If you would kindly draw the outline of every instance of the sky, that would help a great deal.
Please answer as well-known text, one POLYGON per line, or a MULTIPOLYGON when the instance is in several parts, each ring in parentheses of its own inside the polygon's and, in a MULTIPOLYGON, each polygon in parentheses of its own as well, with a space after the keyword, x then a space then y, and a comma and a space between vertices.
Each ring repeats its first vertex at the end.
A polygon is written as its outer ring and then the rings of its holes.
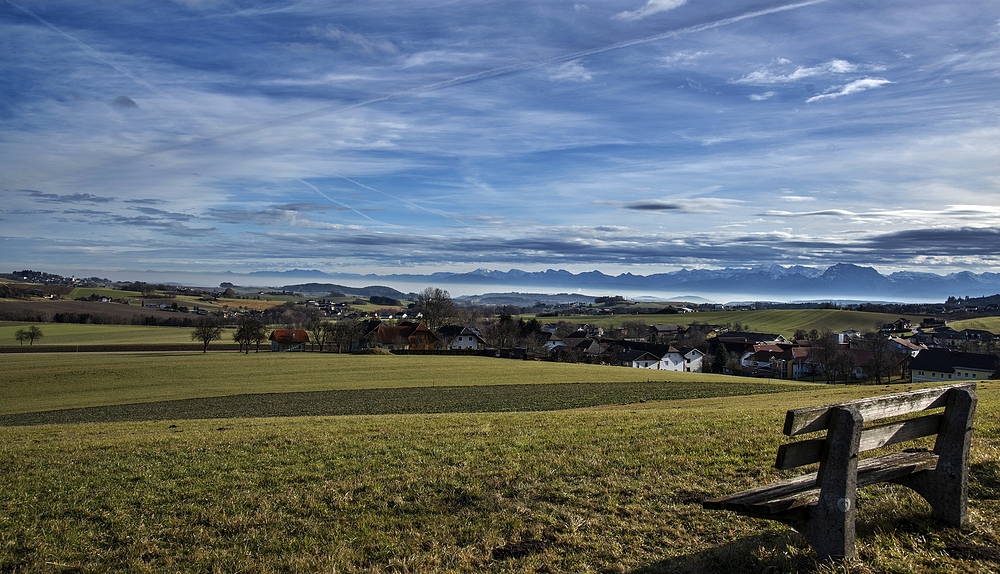
POLYGON ((332 273, 423 273, 481 268, 655 273, 686 268, 854 264, 938 273, 1000 271, 1000 3, 990 0, 961 2, 811 0, 794 2, 716 0, 476 1, 156 0, 0 0, 0 272, 24 269, 134 279, 142 272, 205 273, 317 269, 332 273))

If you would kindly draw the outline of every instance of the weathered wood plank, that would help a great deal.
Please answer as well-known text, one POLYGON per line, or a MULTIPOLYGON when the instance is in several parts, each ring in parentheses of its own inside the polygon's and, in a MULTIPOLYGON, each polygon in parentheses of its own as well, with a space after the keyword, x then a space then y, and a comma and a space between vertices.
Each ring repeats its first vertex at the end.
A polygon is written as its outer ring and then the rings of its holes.
MULTIPOLYGON (((861 452, 922 437, 931 436, 938 433, 944 418, 940 413, 917 418, 870 427, 862 432, 860 447, 861 452)), ((822 461, 825 438, 816 438, 781 445, 778 450, 775 467, 781 470, 786 470, 822 461)))
MULTIPOLYGON (((773 518, 775 514, 786 513, 817 502, 821 490, 816 483, 817 473, 811 473, 728 496, 704 501, 703 506, 707 509, 717 509, 730 510, 746 515, 767 518, 773 518)), ((938 456, 930 452, 902 452, 864 460, 859 463, 857 484, 859 487, 889 481, 936 468, 938 456)))
POLYGON ((934 414, 897 422, 884 424, 865 429, 862 434, 860 448, 862 452, 901 442, 938 434, 944 419, 944 414, 934 414))
POLYGON ((833 404, 788 411, 783 431, 788 437, 828 429, 830 419, 829 410, 834 407, 853 408, 859 411, 867 422, 945 406, 947 402, 947 393, 953 388, 962 388, 975 389, 976 382, 959 384, 912 391, 833 404))

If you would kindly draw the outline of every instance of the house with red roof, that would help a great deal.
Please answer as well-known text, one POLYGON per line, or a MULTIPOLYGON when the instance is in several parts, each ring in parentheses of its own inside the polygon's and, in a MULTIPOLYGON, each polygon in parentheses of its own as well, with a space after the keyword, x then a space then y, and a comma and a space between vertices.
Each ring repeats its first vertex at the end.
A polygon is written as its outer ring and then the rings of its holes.
POLYGON ((310 341, 307 331, 299 329, 278 329, 271 332, 270 339, 272 352, 295 352, 306 351, 305 347, 310 341))

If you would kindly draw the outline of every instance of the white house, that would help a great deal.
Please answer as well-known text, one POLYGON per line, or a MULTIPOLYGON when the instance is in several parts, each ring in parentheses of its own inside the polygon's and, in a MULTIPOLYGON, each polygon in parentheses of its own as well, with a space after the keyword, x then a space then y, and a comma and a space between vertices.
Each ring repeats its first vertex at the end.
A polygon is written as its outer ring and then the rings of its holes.
POLYGON ((451 343, 449 348, 459 350, 474 350, 485 349, 487 345, 480 333, 476 329, 469 327, 465 327, 451 343))

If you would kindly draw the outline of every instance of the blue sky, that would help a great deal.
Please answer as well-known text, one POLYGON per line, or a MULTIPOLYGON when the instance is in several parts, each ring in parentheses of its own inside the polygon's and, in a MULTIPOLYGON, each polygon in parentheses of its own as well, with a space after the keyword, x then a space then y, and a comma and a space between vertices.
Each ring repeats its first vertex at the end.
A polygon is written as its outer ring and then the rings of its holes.
POLYGON ((443 270, 556 268, 644 274, 693 267, 854 263, 885 270, 994 271, 1000 268, 1000 3, 992 0, 951 3, 925 2, 639 0, 590 2, 356 2, 211 0, 72 2, 57 0, 0 0, 0 268, 132 277, 144 270, 196 273, 314 268, 330 272, 418 273, 443 270))

